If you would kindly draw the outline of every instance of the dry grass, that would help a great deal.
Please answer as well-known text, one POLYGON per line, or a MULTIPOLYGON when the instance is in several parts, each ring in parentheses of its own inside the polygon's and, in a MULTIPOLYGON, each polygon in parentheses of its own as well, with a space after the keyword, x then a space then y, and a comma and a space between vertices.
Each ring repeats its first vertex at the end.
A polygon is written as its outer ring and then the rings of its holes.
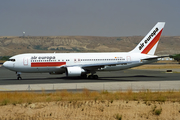
POLYGON ((176 91, 158 92, 152 92, 148 90, 147 91, 133 92, 130 90, 129 90, 125 92, 120 92, 122 91, 112 93, 112 92, 105 91, 99 92, 92 92, 86 89, 84 89, 81 93, 77 93, 67 92, 66 90, 62 91, 58 91, 53 93, 43 93, 45 92, 39 93, 19 92, 0 92, 0 105, 17 104, 27 103, 29 104, 37 102, 43 102, 62 101, 76 101, 89 100, 93 100, 95 101, 100 100, 102 101, 107 100, 111 102, 113 102, 113 100, 124 100, 128 102, 129 101, 157 101, 161 102, 170 101, 180 102, 180 91, 176 91))
POLYGON ((85 89, 80 93, 72 93, 65 90, 60 92, 58 91, 54 93, 37 93, 15 92, 16 93, 2 92, 0 94, 0 120, 19 119, 32 120, 45 120, 43 119, 49 120, 53 119, 62 120, 68 119, 69 120, 75 120, 73 119, 80 120, 128 120, 132 119, 137 120, 142 120, 146 119, 150 120, 159 119, 178 119, 180 116, 180 91, 153 92, 149 91, 150 90, 137 92, 136 93, 129 90, 125 92, 119 92, 111 93, 107 91, 97 92, 92 92, 86 89, 85 89))

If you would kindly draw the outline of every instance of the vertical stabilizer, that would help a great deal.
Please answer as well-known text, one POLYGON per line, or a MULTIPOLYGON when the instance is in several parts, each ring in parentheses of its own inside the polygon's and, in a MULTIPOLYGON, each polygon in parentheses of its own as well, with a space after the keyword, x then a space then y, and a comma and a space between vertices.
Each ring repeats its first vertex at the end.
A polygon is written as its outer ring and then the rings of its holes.
POLYGON ((147 54, 154 55, 155 52, 160 38, 162 32, 165 24, 165 22, 158 22, 150 31, 142 40, 132 51, 129 52, 134 53, 138 53, 147 54))

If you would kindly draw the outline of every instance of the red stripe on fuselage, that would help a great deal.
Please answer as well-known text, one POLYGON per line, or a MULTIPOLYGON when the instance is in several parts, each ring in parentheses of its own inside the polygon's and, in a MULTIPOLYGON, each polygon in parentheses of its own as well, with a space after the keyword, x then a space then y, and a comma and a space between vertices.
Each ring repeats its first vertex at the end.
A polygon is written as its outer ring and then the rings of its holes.
POLYGON ((31 62, 31 67, 55 67, 59 66, 66 65, 66 62, 33 62, 32 64, 31 62))
POLYGON ((158 42, 161 35, 163 28, 156 36, 147 46, 141 53, 146 54, 152 49, 154 45, 158 42))

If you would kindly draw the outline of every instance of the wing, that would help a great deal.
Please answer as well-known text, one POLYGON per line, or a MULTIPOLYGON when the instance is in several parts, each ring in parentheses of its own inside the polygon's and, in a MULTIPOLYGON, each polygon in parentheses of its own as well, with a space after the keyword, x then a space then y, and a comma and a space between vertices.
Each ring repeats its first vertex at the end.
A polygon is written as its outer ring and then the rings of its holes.
POLYGON ((101 63, 97 63, 89 64, 81 64, 71 65, 67 65, 61 66, 66 68, 69 67, 80 67, 86 70, 95 70, 103 68, 106 66, 111 66, 122 65, 126 65, 131 63, 140 62, 138 61, 123 61, 125 62, 121 61, 117 61, 117 62, 101 63))

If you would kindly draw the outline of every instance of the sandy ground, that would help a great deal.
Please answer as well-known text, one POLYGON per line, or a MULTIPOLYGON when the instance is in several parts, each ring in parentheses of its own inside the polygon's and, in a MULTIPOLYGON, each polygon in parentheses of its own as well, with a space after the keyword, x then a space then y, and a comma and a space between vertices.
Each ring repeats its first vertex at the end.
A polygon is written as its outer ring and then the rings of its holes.
POLYGON ((0 120, 10 120, 8 119, 15 120, 115 120, 121 117, 122 115, 122 120, 180 120, 180 103, 178 102, 171 102, 165 101, 167 102, 139 101, 132 101, 114 100, 108 101, 92 100, 90 101, 64 101, 40 103, 22 104, 0 106, 0 120), (155 111, 157 111, 157 110, 161 110, 163 111, 159 114, 161 115, 156 115, 155 111))

